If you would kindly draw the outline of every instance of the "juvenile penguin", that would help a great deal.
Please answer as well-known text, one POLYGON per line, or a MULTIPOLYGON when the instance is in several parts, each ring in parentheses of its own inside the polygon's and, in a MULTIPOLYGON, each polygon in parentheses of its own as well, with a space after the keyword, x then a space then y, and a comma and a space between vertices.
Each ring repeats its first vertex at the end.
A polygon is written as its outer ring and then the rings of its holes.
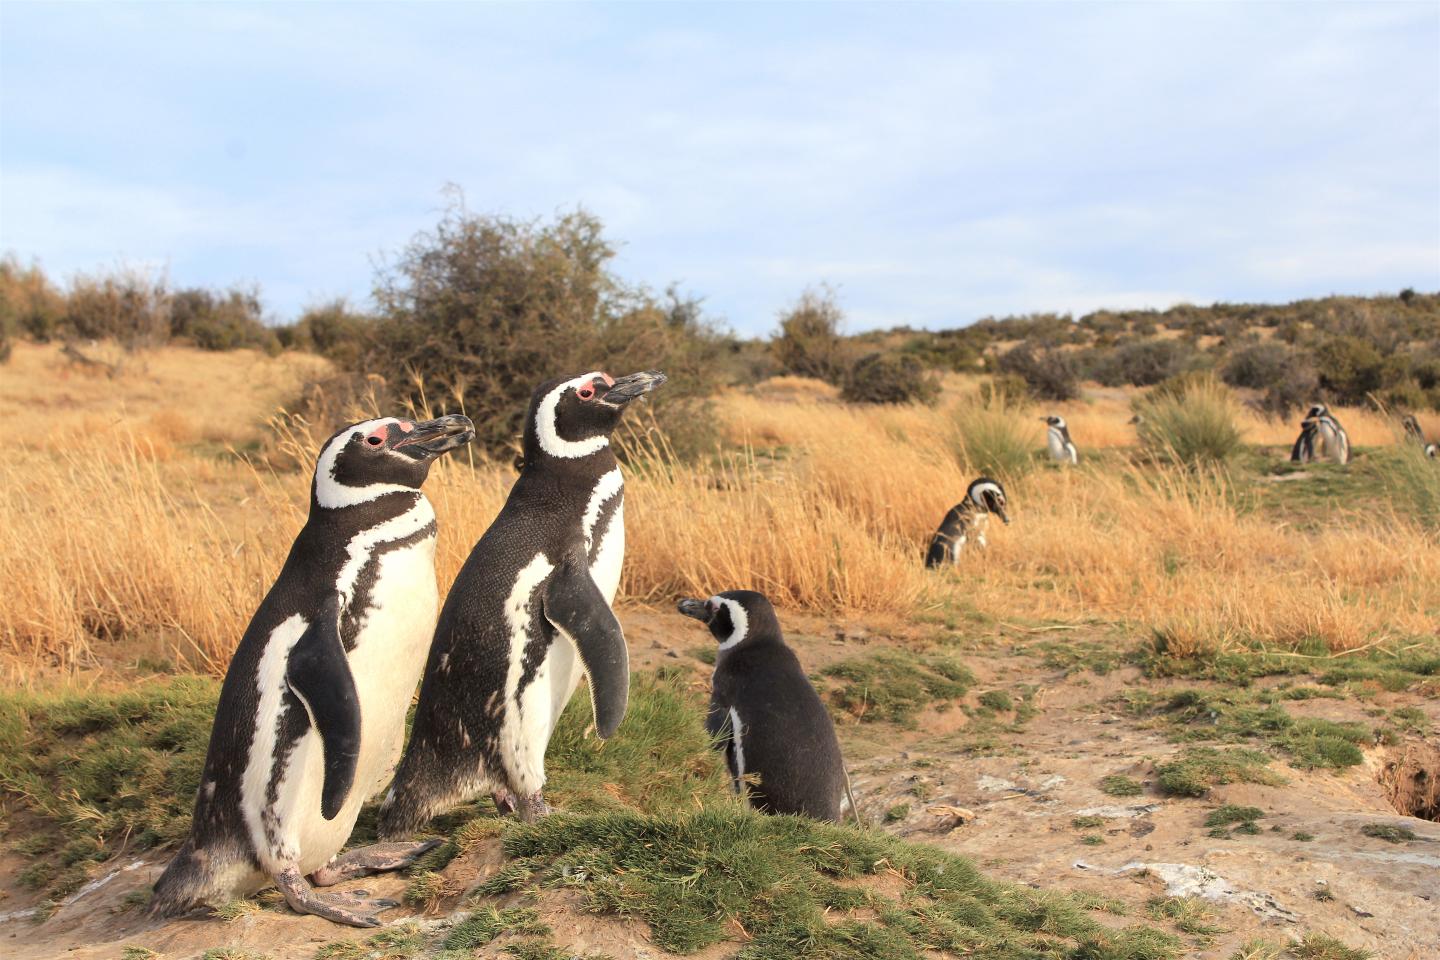
POLYGON ((680 613, 706 624, 718 643, 706 729, 724 752, 736 793, 747 793, 750 805, 771 814, 799 814, 822 820, 838 821, 847 780, 833 722, 795 655, 785 643, 773 607, 764 595, 751 591, 728 591, 705 600, 685 599, 678 603, 680 613))
POLYGON ((998 515, 1003 523, 1009 524, 1006 497, 1003 487, 996 481, 983 477, 972 482, 963 501, 949 510, 931 541, 925 560, 926 568, 958 563, 961 552, 966 543, 973 540, 982 548, 988 546, 985 534, 990 514, 998 515))
POLYGON ((436 515, 420 489, 435 458, 474 439, 473 425, 466 417, 453 416, 418 423, 394 418, 370 420, 343 429, 325 443, 316 462, 309 514, 280 573, 241 639, 225 677, 195 805, 191 832, 156 884, 150 910, 161 917, 247 895, 273 880, 293 910, 356 926, 378 926, 379 918, 357 910, 394 904, 315 894, 305 877, 318 887, 409 864, 427 845, 376 845, 335 856, 349 838, 363 802, 388 780, 403 743, 406 710, 423 666, 439 603, 434 566, 436 515))
POLYGON ((1066 422, 1061 416, 1052 415, 1040 418, 1048 424, 1047 439, 1048 450, 1052 459, 1073 464, 1078 463, 1078 451, 1071 439, 1066 422))
POLYGON ((615 380, 600 372, 546 382, 535 391, 525 419, 522 469, 501 512, 473 549, 446 598, 430 651, 410 741, 379 815, 382 837, 410 834, 439 811, 489 789, 500 808, 530 820, 548 811, 543 798, 545 751, 551 735, 582 674, 588 679, 597 735, 611 737, 624 715, 628 692, 628 656, 622 629, 610 606, 618 586, 624 552, 623 479, 609 440, 628 404, 666 382, 663 374, 651 371, 615 380))
POLYGON ((1317 459, 1322 455, 1341 464, 1348 464, 1350 457, 1348 434, 1324 404, 1315 404, 1310 408, 1301 424, 1302 432, 1292 450, 1292 461, 1301 462, 1317 459))

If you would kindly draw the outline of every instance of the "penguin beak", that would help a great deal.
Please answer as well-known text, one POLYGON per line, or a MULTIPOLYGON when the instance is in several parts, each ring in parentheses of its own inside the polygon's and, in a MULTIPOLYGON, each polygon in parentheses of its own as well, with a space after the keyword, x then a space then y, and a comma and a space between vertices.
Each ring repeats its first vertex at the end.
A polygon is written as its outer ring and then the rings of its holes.
POLYGON ((677 603, 677 609, 681 614, 704 623, 708 624, 713 614, 707 602, 703 600, 686 598, 677 603))
POLYGON ((470 442, 475 436, 474 424, 467 416, 451 415, 431 420, 419 422, 394 445, 393 449, 419 460, 434 458, 470 442))
POLYGON ((650 392, 667 382, 667 376, 659 371, 644 371, 621 378, 615 381, 603 396, 602 401, 610 406, 623 407, 633 400, 650 392))

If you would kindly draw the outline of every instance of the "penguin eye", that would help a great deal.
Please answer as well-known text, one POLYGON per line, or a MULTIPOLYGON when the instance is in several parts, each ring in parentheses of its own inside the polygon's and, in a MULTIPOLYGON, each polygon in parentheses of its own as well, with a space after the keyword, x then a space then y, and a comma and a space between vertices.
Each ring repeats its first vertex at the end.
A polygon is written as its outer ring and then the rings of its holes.
POLYGON ((588 384, 577 389, 577 395, 583 400, 591 400, 595 395, 595 389, 593 385, 588 384))
POLYGON ((365 441, 368 445, 377 447, 383 444, 387 436, 387 427, 381 426, 366 436, 365 441))

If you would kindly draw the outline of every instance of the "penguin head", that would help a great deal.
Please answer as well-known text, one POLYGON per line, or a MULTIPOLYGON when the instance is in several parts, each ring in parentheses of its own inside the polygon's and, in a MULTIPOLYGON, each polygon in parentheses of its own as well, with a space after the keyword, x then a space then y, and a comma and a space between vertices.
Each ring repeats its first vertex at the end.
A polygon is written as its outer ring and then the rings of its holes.
POLYGON ((336 508, 366 502, 386 493, 416 490, 424 483, 431 463, 438 457, 471 441, 475 435, 472 420, 463 416, 453 415, 420 422, 392 417, 364 421, 345 427, 330 438, 322 448, 317 459, 313 489, 314 499, 321 507, 336 508))
POLYGON ((541 384, 533 394, 526 418, 523 461, 527 465, 536 464, 546 457, 573 460, 584 458, 608 448, 610 435, 630 402, 650 392, 666 382, 666 376, 658 371, 646 371, 615 379, 605 373, 597 371, 574 377, 553 379, 541 384))
POLYGON ((1051 415, 1040 418, 1051 427, 1063 430, 1067 428, 1067 424, 1063 417, 1055 415, 1051 415))
POLYGON ((720 593, 706 600, 686 599, 679 601, 676 608, 684 615, 705 623, 719 644, 719 651, 726 651, 746 642, 780 637, 780 627, 772 605, 764 595, 753 591, 739 590, 720 593))
POLYGON ((981 477, 973 482, 968 489, 967 496, 971 503, 983 511, 997 515, 1004 524, 1009 524, 1006 495, 1000 483, 987 477, 981 477))
POLYGON ((1306 419, 1315 419, 1328 415, 1328 407, 1324 404, 1317 403, 1312 405, 1306 415, 1306 419))

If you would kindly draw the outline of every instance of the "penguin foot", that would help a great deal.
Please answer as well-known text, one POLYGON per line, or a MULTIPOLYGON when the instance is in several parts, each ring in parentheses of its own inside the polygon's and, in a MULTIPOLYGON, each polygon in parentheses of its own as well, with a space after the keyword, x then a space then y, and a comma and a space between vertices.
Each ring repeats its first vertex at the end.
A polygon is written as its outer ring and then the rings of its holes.
POLYGON ((442 843, 438 838, 426 841, 406 843, 379 843, 349 851, 332 859, 330 863, 314 871, 309 877, 311 885, 323 887, 368 875, 402 869, 411 865, 419 857, 442 843))
POLYGON ((382 921, 373 913, 362 913, 358 911, 366 908, 376 911, 397 905, 392 900, 368 900, 362 891, 345 894, 316 895, 294 865, 275 873, 274 880, 292 910, 298 913, 314 915, 337 923, 366 928, 379 926, 382 921))
POLYGON ((515 797, 509 790, 502 788, 491 793, 491 798, 499 814, 503 816, 515 813, 517 809, 517 803, 515 797))
POLYGON ((537 791, 532 795, 520 798, 518 803, 517 810, 519 818, 522 822, 532 823, 550 813, 551 809, 545 800, 542 791, 537 791))

